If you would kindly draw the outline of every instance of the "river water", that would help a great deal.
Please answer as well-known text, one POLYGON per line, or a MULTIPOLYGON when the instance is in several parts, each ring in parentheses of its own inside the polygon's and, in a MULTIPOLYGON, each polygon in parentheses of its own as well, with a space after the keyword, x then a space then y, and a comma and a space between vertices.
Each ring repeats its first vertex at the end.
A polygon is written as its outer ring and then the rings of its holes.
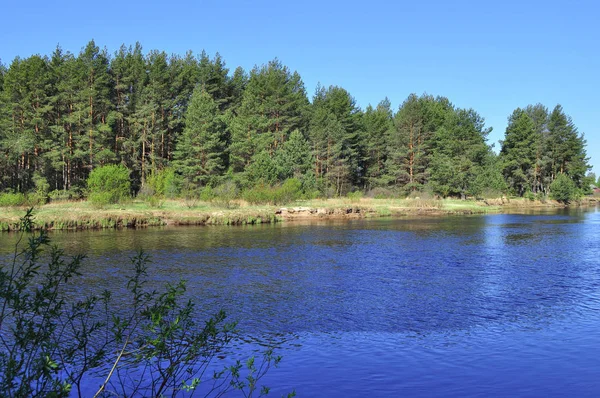
MULTIPOLYGON (((428 218, 379 219, 231 227, 192 227, 51 233, 53 241, 70 253, 85 252, 89 255, 84 268, 84 292, 124 285, 125 259, 142 247, 153 257, 149 276, 157 285, 186 278, 190 295, 197 301, 202 314, 210 314, 223 307, 246 336, 249 351, 268 341, 276 346, 284 361, 263 379, 276 398, 293 389, 302 397, 494 396, 600 396, 600 211, 594 209, 537 213, 428 218)), ((8 253, 15 235, 0 235, 0 253, 8 253)))

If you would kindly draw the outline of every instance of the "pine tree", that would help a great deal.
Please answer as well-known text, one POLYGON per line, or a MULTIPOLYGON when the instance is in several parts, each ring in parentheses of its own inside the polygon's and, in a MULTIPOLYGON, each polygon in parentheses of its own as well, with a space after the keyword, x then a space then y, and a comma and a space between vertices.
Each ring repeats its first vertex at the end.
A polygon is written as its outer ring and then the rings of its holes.
POLYGON ((486 143, 486 137, 492 129, 484 127, 484 119, 472 109, 456 109, 453 113, 449 114, 443 126, 435 133, 431 166, 431 175, 430 180, 433 190, 443 196, 459 196, 464 199, 469 195, 477 195, 481 187, 476 182, 476 178, 483 170, 489 158, 491 149, 486 143))
POLYGON ((389 99, 385 98, 375 109, 369 105, 366 110, 363 117, 363 122, 365 134, 367 154, 365 164, 365 175, 368 188, 387 185, 384 179, 387 171, 385 167, 388 155, 388 141, 389 133, 393 126, 393 122, 391 106, 389 99))
POLYGON ((281 171, 281 178, 285 179, 290 178, 307 179, 312 173, 312 168, 313 162, 312 157, 312 153, 309 142, 299 130, 295 130, 290 134, 289 138, 277 152, 275 157, 281 171))
POLYGON ((7 162, 11 170, 9 171, 10 185, 20 191, 25 192, 32 187, 32 178, 34 171, 44 172, 40 156, 42 149, 41 145, 49 135, 48 120, 48 114, 51 108, 48 103, 49 83, 49 77, 47 59, 35 55, 23 60, 16 58, 10 66, 4 77, 4 85, 5 111, 9 119, 3 135, 2 147, 7 157, 7 162))
POLYGON ((546 187, 550 185, 551 181, 544 171, 548 169, 549 158, 545 152, 545 148, 548 132, 548 109, 540 103, 535 105, 528 105, 525 109, 525 111, 531 119, 534 125, 535 133, 535 161, 534 165, 532 191, 534 194, 546 191, 546 187))
POLYGON ((172 154, 173 146, 185 125, 185 115, 190 99, 195 88, 199 84, 200 75, 199 64, 197 59, 189 50, 183 58, 177 56, 171 57, 169 66, 170 74, 170 98, 166 106, 165 111, 160 114, 165 123, 166 129, 166 135, 161 134, 159 154, 161 161, 161 166, 172 158, 172 154))
POLYGON ((585 146, 586 142, 582 134, 580 135, 571 118, 565 114, 561 106, 557 105, 550 115, 548 124, 547 151, 550 157, 549 172, 553 181, 559 173, 563 173, 573 180, 577 188, 583 188, 585 174, 589 169, 588 160, 586 156, 585 146))
POLYGON ((53 149, 48 154, 48 159, 52 163, 55 174, 54 178, 49 179, 51 188, 69 190, 73 181, 73 175, 76 168, 74 157, 74 136, 77 119, 73 114, 78 95, 79 81, 76 72, 76 59, 70 52, 65 52, 58 46, 53 53, 49 65, 52 90, 50 95, 49 102, 52 107, 49 118, 49 124, 51 132, 51 138, 53 149))
POLYGON ((356 105, 354 98, 343 88, 332 86, 327 89, 318 86, 313 100, 312 115, 310 127, 310 135, 315 147, 315 172, 318 177, 324 177, 328 187, 334 187, 334 195, 341 195, 348 191, 354 186, 359 186, 363 183, 365 167, 366 151, 361 110, 356 105))
POLYGON ((526 111, 517 108, 509 118, 509 122, 506 131, 500 154, 502 166, 502 172, 510 188, 521 197, 528 191, 533 191, 536 181, 536 160, 537 150, 536 146, 538 139, 534 122, 526 111))
POLYGON ((444 97, 435 98, 427 95, 419 97, 412 93, 400 107, 394 118, 394 126, 388 134, 388 154, 386 168, 386 181, 407 191, 421 190, 429 181, 431 167, 432 151, 435 133, 444 126, 449 116, 455 112, 451 103, 444 97))
POLYGON ((231 78, 229 83, 228 104, 228 110, 232 112, 235 115, 237 115, 242 102, 242 97, 248 82, 248 77, 246 73, 242 67, 237 67, 234 72, 233 76, 231 78))
POLYGON ((286 141, 290 133, 296 129, 302 130, 307 123, 306 114, 308 103, 303 83, 298 73, 293 73, 278 60, 274 60, 261 67, 255 67, 250 74, 237 115, 232 121, 231 153, 231 160, 234 171, 242 171, 250 162, 253 155, 265 150, 271 154, 286 141))
POLYGON ((100 165, 113 162, 115 159, 111 149, 114 145, 114 137, 112 127, 115 116, 111 99, 112 80, 109 71, 109 59, 105 49, 101 51, 92 39, 86 46, 79 55, 77 59, 77 69, 79 73, 80 85, 78 103, 78 108, 80 120, 80 144, 84 144, 77 148, 85 155, 85 159, 81 159, 90 171, 96 164, 100 165))
POLYGON ((390 158, 390 171, 394 176, 394 181, 399 184, 405 186, 411 191, 419 188, 424 182, 425 178, 422 176, 423 168, 420 167, 424 150, 423 146, 428 143, 429 137, 425 137, 425 123, 426 119, 424 103, 418 96, 412 93, 400 107, 394 118, 394 131, 392 135, 391 143, 394 149, 390 158))
POLYGON ((4 88, 4 82, 7 71, 6 67, 0 62, 0 190, 4 190, 12 186, 9 174, 9 169, 8 152, 6 146, 7 133, 10 125, 10 117, 8 101, 8 96, 4 88))
POLYGON ((139 170, 139 165, 136 164, 139 158, 135 135, 136 111, 141 107, 142 93, 147 82, 146 67, 141 45, 138 43, 133 47, 128 48, 123 45, 111 60, 111 71, 114 84, 113 99, 115 106, 115 117, 114 132, 115 136, 114 149, 117 160, 124 163, 131 170, 139 170))
POLYGON ((205 91, 209 93, 218 105, 221 112, 223 112, 230 107, 232 98, 231 97, 230 79, 228 75, 228 70, 225 65, 226 64, 218 52, 212 60, 208 56, 204 50, 200 56, 199 67, 199 84, 203 87, 205 91))
POLYGON ((169 113, 171 102, 171 90, 170 86, 171 72, 167 55, 163 52, 151 51, 146 59, 147 81, 140 94, 139 103, 131 120, 131 126, 133 131, 132 138, 137 159, 134 172, 138 177, 142 186, 147 175, 158 169, 157 159, 160 163, 162 159, 157 154, 157 142, 159 146, 158 154, 166 145, 165 141, 171 139, 169 132, 169 113))
POLYGON ((225 127, 216 102, 203 86, 198 86, 194 91, 185 117, 186 125, 175 150, 174 166, 188 182, 197 186, 203 186, 209 184, 214 184, 225 169, 225 142, 224 137, 225 127))

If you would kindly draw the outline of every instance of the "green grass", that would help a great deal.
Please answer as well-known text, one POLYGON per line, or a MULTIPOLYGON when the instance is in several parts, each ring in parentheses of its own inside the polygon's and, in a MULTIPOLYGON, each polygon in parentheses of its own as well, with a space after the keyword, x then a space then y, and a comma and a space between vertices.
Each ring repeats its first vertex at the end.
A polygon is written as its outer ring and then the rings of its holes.
MULTIPOLYGON (((216 225, 220 224, 231 225, 266 223, 279 221, 275 218, 276 206, 239 206, 229 209, 213 205, 206 202, 198 202, 191 208, 186 205, 185 201, 173 200, 165 201, 159 208, 151 206, 145 202, 136 200, 125 204, 107 205, 100 207, 85 201, 80 201, 53 203, 37 207, 35 211, 35 217, 37 225, 51 229, 94 229, 167 225, 216 225)), ((20 217, 24 212, 26 207, 5 207, 0 209, 0 230, 14 230, 20 217)))

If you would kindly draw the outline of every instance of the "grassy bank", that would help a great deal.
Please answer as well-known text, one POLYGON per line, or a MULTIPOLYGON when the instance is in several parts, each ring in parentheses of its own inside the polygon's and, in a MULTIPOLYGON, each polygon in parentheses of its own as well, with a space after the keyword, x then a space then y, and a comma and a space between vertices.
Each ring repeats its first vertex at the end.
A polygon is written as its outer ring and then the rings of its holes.
MULTIPOLYGON (((110 205, 99 208, 86 201, 63 202, 48 204, 36 207, 35 216, 37 225, 53 230, 98 229, 107 228, 138 227, 173 225, 231 225, 254 224, 276 221, 276 208, 271 206, 261 206, 226 208, 214 206, 208 203, 198 202, 192 206, 183 201, 165 201, 160 207, 153 207, 143 201, 134 201, 128 204, 110 205)), ((5 207, 0 209, 0 230, 5 231, 14 229, 19 219, 24 214, 25 207, 5 207)))
MULTIPOLYGON (((235 225, 269 223, 299 219, 355 218, 418 215, 480 214, 507 211, 513 208, 524 208, 560 206, 555 202, 540 203, 521 199, 484 201, 464 200, 403 199, 337 198, 336 199, 301 201, 295 202, 285 207, 250 205, 243 201, 232 202, 229 207, 222 206, 200 201, 192 203, 181 200, 170 200, 154 207, 143 201, 133 201, 127 204, 106 206, 100 209, 85 201, 64 202, 48 204, 36 208, 36 223, 49 229, 64 230, 157 226, 166 225, 235 225)), ((5 231, 13 230, 25 209, 21 207, 2 207, 0 211, 0 230, 5 231)))

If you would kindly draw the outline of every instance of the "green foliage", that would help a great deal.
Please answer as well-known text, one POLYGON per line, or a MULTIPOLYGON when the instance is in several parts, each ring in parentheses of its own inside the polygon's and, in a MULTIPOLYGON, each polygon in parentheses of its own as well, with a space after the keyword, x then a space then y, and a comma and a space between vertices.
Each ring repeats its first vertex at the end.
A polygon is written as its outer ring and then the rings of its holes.
POLYGON ((359 203, 361 198, 363 197, 363 193, 360 191, 353 191, 355 192, 350 192, 346 195, 349 200, 353 203, 359 203))
POLYGON ((215 198, 215 193, 213 189, 210 185, 208 185, 201 190, 199 198, 203 201, 206 202, 210 202, 214 200, 215 198))
POLYGON ((212 372, 211 376, 205 377, 213 359, 228 351, 237 332, 235 323, 227 323, 223 310, 204 322, 198 322, 195 302, 185 298, 186 286, 184 281, 169 283, 161 293, 151 286, 148 276, 149 257, 141 251, 131 259, 131 266, 124 294, 129 296, 115 304, 111 293, 106 291, 100 295, 74 299, 71 293, 77 286, 85 256, 80 255, 67 259, 58 247, 51 245, 47 232, 31 233, 34 224, 30 209, 21 221, 21 234, 12 258, 0 266, 0 395, 17 397, 44 396, 57 397, 80 396, 87 376, 100 376, 104 379, 95 396, 175 396, 184 391, 200 390, 209 396, 221 396, 229 390, 239 390, 242 396, 263 395, 269 390, 259 382, 270 368, 279 364, 281 357, 275 356, 272 349, 267 349, 260 362, 251 356, 244 364, 239 361, 212 372), (144 377, 139 379, 138 370, 144 368, 144 377))
POLYGON ((271 152, 280 147, 287 139, 292 131, 297 129, 304 130, 307 122, 306 113, 309 104, 301 77, 297 72, 293 72, 276 59, 267 64, 254 68, 251 72, 243 93, 237 116, 230 124, 231 128, 230 163, 235 172, 242 172, 252 163, 251 159, 257 154, 263 151, 271 152))
POLYGON ((96 168, 91 172, 87 182, 88 186, 88 198, 92 203, 100 205, 113 204, 119 203, 130 199, 130 187, 129 170, 121 165, 109 165, 96 168))
POLYGON ((294 130, 289 137, 275 154, 276 162, 278 166, 281 179, 295 178, 307 180, 312 175, 313 155, 308 141, 299 130, 294 130))
POLYGON ((393 114, 389 99, 386 98, 379 103, 375 109, 370 105, 367 107, 362 119, 366 142, 366 178, 368 186, 375 187, 385 185, 385 176, 387 172, 386 164, 389 153, 388 149, 389 139, 389 134, 393 127, 393 114))
POLYGON ((177 180, 177 176, 172 168, 166 168, 152 173, 147 177, 146 182, 138 194, 139 197, 145 200, 153 207, 161 207, 166 198, 175 198, 179 190, 179 181, 177 180))
POLYGON ((555 178, 562 174, 566 174, 581 193, 589 192, 589 182, 584 175, 589 168, 587 162, 584 136, 579 134, 570 117, 565 114, 561 106, 557 105, 551 113, 543 106, 539 104, 534 106, 530 105, 524 109, 517 108, 510 117, 505 139, 502 143, 502 149, 500 155, 502 166, 502 172, 511 191, 520 196, 543 195, 547 194, 555 178))
POLYGON ((302 184, 299 179, 294 178, 290 178, 285 180, 282 185, 278 188, 278 192, 277 196, 279 203, 276 204, 283 204, 292 202, 299 199, 302 195, 302 184))
MULTIPOLYGON (((456 108, 446 97, 410 94, 394 113, 387 97, 377 105, 361 109, 348 91, 339 86, 318 87, 310 103, 301 76, 276 59, 247 73, 239 66, 232 74, 219 54, 211 58, 205 53, 169 56, 165 51, 151 51, 145 55, 140 44, 120 48, 112 57, 92 40, 76 55, 57 48, 50 56, 33 55, 26 58, 15 58, 7 68, 1 66, 0 119, 0 191, 25 192, 33 204, 46 203, 49 190, 83 192, 90 172, 108 164, 121 163, 130 170, 131 190, 156 205, 179 194, 195 203, 204 187, 230 180, 247 190, 260 183, 274 187, 291 177, 301 180, 305 196, 343 196, 358 189, 368 191, 377 187, 407 194, 432 186, 437 195, 463 197, 510 192, 522 196, 527 192, 548 194, 550 185, 559 173, 567 174, 582 193, 589 192, 588 163, 585 138, 559 104, 550 112, 541 103, 517 109, 511 114, 497 165, 489 170, 490 158, 495 157, 488 146, 484 119, 473 110, 456 108), (174 183, 159 182, 166 169, 174 183), (498 181, 498 171, 505 183, 498 181)), ((90 193, 95 203, 103 205, 119 199, 105 192, 90 193)))
POLYGON ((166 168, 159 171, 151 173, 146 180, 146 184, 153 190, 154 194, 160 197, 169 198, 171 199, 177 196, 178 190, 175 171, 173 168, 166 168))
POLYGON ((4 193, 0 193, 0 207, 17 206, 22 206, 27 204, 27 200, 24 194, 20 193, 6 192, 4 193))
POLYGON ((54 190, 48 193, 48 197, 50 202, 56 202, 82 199, 81 191, 71 190, 54 190))
POLYGON ((443 126, 435 132, 430 174, 430 184, 435 192, 445 197, 450 196, 458 196, 464 199, 468 196, 477 196, 481 191, 481 187, 477 185, 477 177, 483 170, 491 155, 491 148, 487 145, 485 140, 491 129, 484 127, 484 119, 472 109, 456 109, 447 115, 443 126))
POLYGON ((527 190, 523 196, 523 197, 530 201, 534 201, 536 198, 536 196, 532 191, 528 190, 528 192, 527 190))
POLYGON ((570 177, 563 173, 559 173, 550 186, 550 193, 552 198, 560 202, 567 204, 571 201, 577 198, 578 191, 576 185, 570 177))
POLYGON ((477 197, 492 198, 497 198, 502 196, 507 190, 507 184, 505 179, 504 179, 500 169, 500 159, 494 156, 490 153, 487 160, 484 163, 480 171, 477 175, 471 189, 472 193, 477 197))
POLYGON ((218 105, 211 96, 203 87, 199 86, 194 91, 185 116, 186 122, 182 135, 179 140, 174 156, 174 166, 183 177, 190 182, 202 186, 214 182, 216 178, 223 173, 226 164, 225 155, 225 123, 219 112, 218 105))
POLYGON ((242 198, 246 201, 251 204, 273 204, 275 200, 275 188, 271 186, 267 185, 263 183, 259 183, 249 189, 245 190, 242 194, 242 198))
POLYGON ((48 193, 49 195, 50 186, 46 178, 38 173, 34 173, 33 178, 32 178, 35 188, 34 192, 30 196, 30 202, 40 205, 42 205, 48 202, 49 198, 48 193))
POLYGON ((237 197, 239 193, 239 189, 237 185, 232 180, 228 180, 215 187, 212 191, 214 195, 213 202, 218 205, 226 208, 230 208, 234 206, 233 202, 237 197))
POLYGON ((567 174, 575 184, 577 188, 582 188, 585 182, 584 178, 589 168, 585 147, 586 142, 583 136, 578 133, 577 129, 569 116, 565 114, 561 106, 557 105, 551 113, 548 122, 548 137, 546 146, 546 150, 550 158, 549 167, 549 175, 558 177, 558 174, 563 173, 567 174))
POLYGON ((244 200, 252 204, 264 204, 281 205, 289 203, 299 199, 302 195, 302 183, 297 179, 291 178, 287 179, 282 185, 271 186, 261 183, 245 191, 242 196, 244 200))
POLYGON ((388 159, 388 172, 393 181, 402 185, 410 185, 404 188, 408 191, 416 191, 426 183, 426 174, 427 166, 430 161, 432 138, 435 126, 432 125, 430 119, 432 115, 429 109, 436 103, 433 97, 427 96, 419 97, 412 93, 400 107, 394 118, 394 125, 389 135, 391 146, 388 159))
POLYGON ((536 161, 536 144, 538 140, 534 122, 530 116, 524 111, 518 108, 513 113, 509 119, 509 124, 506 131, 505 139, 502 144, 502 149, 500 155, 502 166, 502 171, 510 188, 520 196, 522 196, 528 192, 533 195, 534 183, 535 176, 533 172, 536 161))
POLYGON ((394 198, 398 196, 398 194, 392 190, 387 188, 380 187, 376 187, 366 192, 366 197, 378 199, 385 199, 394 198))
POLYGON ((318 86, 313 101, 313 111, 309 131, 309 135, 313 143, 314 150, 316 178, 325 184, 319 190, 328 196, 340 196, 351 190, 353 186, 361 183, 364 176, 362 172, 364 165, 365 142, 361 139, 363 134, 361 119, 362 113, 350 93, 341 87, 331 86, 327 89, 318 86))
POLYGON ((581 192, 584 195, 589 195, 593 193, 593 187, 596 187, 596 178, 594 173, 590 172, 584 178, 582 183, 581 192))
POLYGON ((247 167, 245 173, 247 184, 250 185, 255 184, 259 182, 269 184, 274 184, 280 179, 280 168, 276 160, 268 151, 264 150, 253 156, 251 164, 247 167))

